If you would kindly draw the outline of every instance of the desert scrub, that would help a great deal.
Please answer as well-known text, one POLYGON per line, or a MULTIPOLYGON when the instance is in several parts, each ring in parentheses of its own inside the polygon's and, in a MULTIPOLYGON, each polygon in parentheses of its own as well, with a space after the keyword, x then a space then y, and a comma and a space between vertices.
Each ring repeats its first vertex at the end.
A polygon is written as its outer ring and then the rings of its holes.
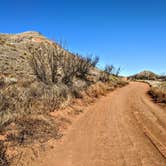
POLYGON ((23 87, 19 87, 16 85, 10 86, 3 89, 0 93, 0 126, 2 126, 9 122, 14 120, 24 115, 34 114, 39 113, 39 114, 43 113, 45 114, 49 112, 49 111, 53 111, 59 107, 61 103, 65 102, 64 101, 67 97, 68 93, 68 89, 65 85, 57 86, 58 85, 49 86, 42 83, 34 82, 34 83, 30 85, 31 86, 25 88, 23 87))
POLYGON ((17 144, 22 145, 30 144, 34 142, 35 141, 44 142, 50 139, 51 138, 59 139, 62 136, 59 131, 59 125, 54 119, 49 116, 46 116, 34 114, 33 116, 24 116, 18 119, 10 125, 9 124, 8 129, 11 129, 8 131, 7 140, 7 141, 17 145, 17 144), (13 129, 14 127, 14 132, 12 131, 13 129))
POLYGON ((158 102, 159 103, 165 103, 166 105, 166 82, 162 82, 162 83, 155 85, 157 86, 152 85, 154 86, 151 86, 151 88, 149 92, 149 94, 153 97, 154 101, 158 102))
POLYGON ((101 82, 99 82, 95 84, 88 87, 85 92, 86 92, 87 95, 93 98, 93 97, 96 98, 97 98, 102 95, 106 95, 106 94, 108 90, 109 85, 101 82))
POLYGON ((40 44, 33 46, 35 45, 29 44, 27 47, 30 53, 30 60, 29 60, 31 68, 33 69, 35 75, 38 79, 46 84, 52 84, 63 83, 70 86, 72 85, 74 77, 77 77, 86 80, 89 73, 91 69, 95 67, 99 60, 99 57, 94 57, 90 56, 84 57, 78 54, 67 53, 66 51, 61 48, 56 48, 55 45, 49 45, 45 43, 38 43, 40 44))

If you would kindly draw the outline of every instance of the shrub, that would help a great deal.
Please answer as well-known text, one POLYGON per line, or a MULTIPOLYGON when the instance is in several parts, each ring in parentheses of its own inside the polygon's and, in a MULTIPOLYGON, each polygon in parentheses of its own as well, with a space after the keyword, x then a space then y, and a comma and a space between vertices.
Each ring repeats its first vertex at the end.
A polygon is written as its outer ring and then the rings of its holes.
POLYGON ((87 80, 87 76, 89 73, 91 68, 96 66, 96 65, 98 62, 99 58, 97 57, 95 57, 93 58, 89 56, 85 57, 82 56, 77 54, 78 55, 71 54, 73 55, 63 55, 61 59, 61 63, 63 74, 62 81, 64 84, 71 85, 74 77, 78 77, 82 79, 87 80))
POLYGON ((78 57, 78 61, 77 63, 78 69, 77 76, 81 78, 86 80, 87 79, 87 75, 89 74, 91 68, 94 67, 95 67, 99 60, 99 57, 95 57, 93 58, 90 56, 84 57, 80 55, 78 55, 79 59, 78 57))
POLYGON ((166 103, 166 92, 165 92, 161 89, 158 87, 151 87, 150 92, 149 90, 149 94, 153 97, 154 101, 161 103, 166 103))
POLYGON ((45 88, 42 96, 41 99, 40 103, 43 107, 42 109, 46 111, 54 111, 60 107, 61 103, 63 103, 68 96, 68 91, 67 87, 64 86, 66 85, 59 86, 61 85, 57 86, 55 85, 53 86, 52 86, 45 88))
POLYGON ((18 87, 14 85, 15 86, 10 86, 4 89, 0 92, 0 127, 4 125, 6 123, 12 119, 16 119, 14 118, 18 116, 18 115, 20 116, 23 114, 27 113, 30 109, 32 105, 33 101, 33 99, 28 93, 28 89, 23 89, 18 87))
POLYGON ((108 82, 110 80, 110 76, 115 68, 114 67, 113 65, 109 66, 111 65, 106 65, 104 71, 101 71, 100 76, 100 80, 103 82, 108 82))
POLYGON ((92 97, 97 98, 102 95, 105 95, 107 92, 107 85, 103 83, 99 82, 95 84, 90 86, 90 87, 87 88, 86 93, 88 96, 92 97))
POLYGON ((31 54, 30 64, 34 72, 38 79, 46 84, 55 84, 58 82, 62 81, 62 83, 69 85, 71 85, 74 77, 79 77, 83 79, 86 79, 89 72, 92 67, 95 67, 99 60, 99 56, 98 58, 97 56, 93 58, 89 56, 85 57, 82 56, 77 54, 78 55, 67 53, 61 48, 56 48, 53 44, 52 46, 45 44, 41 43, 36 46, 32 45, 28 46, 29 51, 31 54))
POLYGON ((66 55, 62 54, 64 55, 61 58, 61 63, 63 74, 62 79, 62 83, 69 85, 71 85, 74 77, 75 77, 78 72, 78 68, 79 68, 78 64, 78 60, 79 58, 77 56, 73 55, 66 55))
POLYGON ((100 76, 100 81, 104 82, 108 82, 110 79, 110 75, 112 75, 118 77, 120 73, 121 69, 120 67, 116 69, 113 65, 106 65, 104 71, 101 71, 100 76))
POLYGON ((47 84, 53 83, 57 83, 58 79, 58 66, 59 60, 61 57, 62 51, 59 50, 54 48, 53 46, 50 46, 46 44, 42 43, 40 43, 40 44, 36 46, 32 45, 28 46, 29 52, 31 53, 30 64, 33 70, 35 75, 36 75, 39 80, 47 84))
POLYGON ((13 143, 19 143, 20 145, 32 143, 35 140, 37 140, 41 142, 44 142, 53 137, 57 139, 61 137, 60 133, 59 132, 58 124, 56 124, 54 120, 49 117, 45 117, 37 115, 33 115, 33 117, 31 116, 24 116, 18 119, 17 120, 15 123, 17 127, 17 132, 13 133, 11 133, 7 136, 7 140, 13 143))
POLYGON ((116 68, 112 65, 106 65, 104 71, 105 73, 109 74, 113 74, 113 72, 115 69, 116 68))

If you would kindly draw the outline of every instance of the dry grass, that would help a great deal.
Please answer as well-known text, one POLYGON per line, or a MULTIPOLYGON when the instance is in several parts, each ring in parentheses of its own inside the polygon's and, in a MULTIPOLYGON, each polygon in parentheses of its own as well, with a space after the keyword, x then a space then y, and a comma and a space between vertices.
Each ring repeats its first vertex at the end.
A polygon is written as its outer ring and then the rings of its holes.
POLYGON ((108 86, 105 84, 101 82, 99 82, 91 86, 86 89, 86 94, 91 97, 97 98, 102 95, 104 95, 108 92, 107 91, 108 86))
POLYGON ((110 76, 110 81, 108 81, 105 83, 101 82, 97 82, 96 84, 90 86, 86 89, 86 93, 88 96, 97 98, 102 95, 106 95, 108 91, 111 91, 118 87, 122 87, 128 84, 128 83, 116 77, 112 76, 110 76))
POLYGON ((149 92, 149 93, 153 98, 155 102, 161 103, 165 103, 166 105, 166 82, 162 82, 164 83, 161 83, 156 86, 152 86, 149 92))
POLYGON ((59 139, 62 136, 59 131, 59 127, 55 120, 48 116, 36 115, 32 115, 34 116, 30 116, 26 117, 27 116, 22 117, 8 126, 8 130, 7 141, 11 142, 17 145, 19 144, 20 145, 30 144, 34 142, 35 141, 42 143, 50 139, 51 138, 59 139), (13 127, 15 130, 15 132, 13 132, 13 127))
POLYGON ((59 107, 62 102, 67 98, 69 91, 68 87, 62 84, 58 86, 59 85, 55 85, 49 86, 40 82, 34 82, 30 84, 28 85, 30 86, 24 85, 22 86, 18 86, 18 84, 5 87, 5 88, 1 89, 0 96, 0 113, 1 117, 0 122, 0 126, 1 126, 9 121, 18 117, 19 116, 31 114, 36 113, 46 113, 50 111, 52 111, 59 107))

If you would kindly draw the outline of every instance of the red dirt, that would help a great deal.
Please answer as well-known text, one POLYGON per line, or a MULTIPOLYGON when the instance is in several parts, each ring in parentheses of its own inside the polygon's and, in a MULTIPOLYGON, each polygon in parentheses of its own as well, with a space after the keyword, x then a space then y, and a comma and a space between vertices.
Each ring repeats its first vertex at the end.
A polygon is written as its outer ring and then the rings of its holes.
POLYGON ((39 166, 166 166, 166 111, 154 104, 146 94, 149 89, 148 85, 141 83, 131 83, 127 86, 119 89, 101 98, 94 104, 89 106, 86 112, 75 121, 62 140, 56 143, 53 143, 52 149, 46 150, 33 162, 26 165, 39 166))

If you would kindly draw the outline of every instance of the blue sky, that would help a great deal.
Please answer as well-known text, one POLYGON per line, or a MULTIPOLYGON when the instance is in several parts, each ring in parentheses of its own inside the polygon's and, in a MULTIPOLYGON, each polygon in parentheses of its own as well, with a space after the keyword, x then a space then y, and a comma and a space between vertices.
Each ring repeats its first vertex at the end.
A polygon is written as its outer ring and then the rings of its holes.
POLYGON ((27 31, 38 31, 45 35, 51 39, 66 42, 66 47, 72 51, 84 54, 92 54, 100 56, 100 62, 99 66, 103 66, 106 64, 113 64, 116 66, 122 66, 122 75, 130 75, 146 69, 159 73, 166 72, 166 0, 39 0, 0 0, 0 33, 17 33, 27 31))

